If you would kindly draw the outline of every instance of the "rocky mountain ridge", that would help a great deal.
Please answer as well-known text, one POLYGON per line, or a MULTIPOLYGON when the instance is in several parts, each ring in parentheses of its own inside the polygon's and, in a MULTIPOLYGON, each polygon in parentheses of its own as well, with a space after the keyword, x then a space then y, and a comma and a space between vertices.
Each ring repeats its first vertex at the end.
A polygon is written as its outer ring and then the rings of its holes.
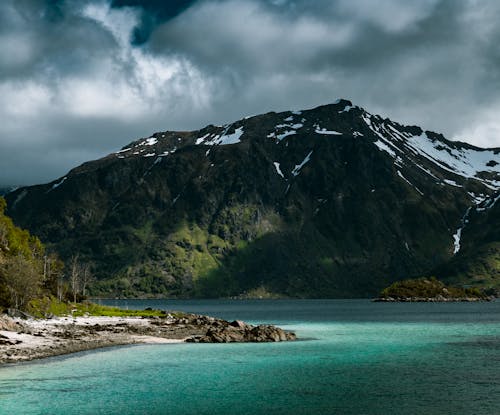
POLYGON ((455 274, 445 264, 460 257, 468 243, 463 239, 482 212, 488 211, 488 223, 497 220, 496 203, 500 186, 500 149, 482 149, 463 143, 446 140, 443 136, 414 126, 404 126, 370 113, 346 100, 308 110, 258 115, 221 126, 210 125, 198 131, 182 132, 163 131, 135 141, 102 159, 83 164, 52 183, 19 189, 7 195, 10 215, 66 257, 76 253, 94 263, 99 282, 93 293, 103 295, 228 296, 259 292, 302 297, 348 297, 371 296, 395 280, 426 275, 438 268, 451 279, 455 274))

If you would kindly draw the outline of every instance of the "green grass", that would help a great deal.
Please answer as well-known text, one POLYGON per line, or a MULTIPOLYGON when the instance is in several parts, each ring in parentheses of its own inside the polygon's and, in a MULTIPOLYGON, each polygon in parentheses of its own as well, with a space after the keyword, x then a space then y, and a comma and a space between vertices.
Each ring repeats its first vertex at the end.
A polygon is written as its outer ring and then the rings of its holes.
MULTIPOLYGON (((38 318, 45 318, 49 316, 65 316, 70 315, 75 317, 84 315, 93 316, 118 317, 166 317, 167 312, 163 310, 148 309, 142 310, 132 310, 115 307, 101 305, 90 302, 76 303, 61 302, 54 298, 45 297, 41 299, 33 300, 28 307, 28 313, 38 318)), ((170 312, 170 314, 177 318, 183 317, 186 314, 182 312, 170 312)))

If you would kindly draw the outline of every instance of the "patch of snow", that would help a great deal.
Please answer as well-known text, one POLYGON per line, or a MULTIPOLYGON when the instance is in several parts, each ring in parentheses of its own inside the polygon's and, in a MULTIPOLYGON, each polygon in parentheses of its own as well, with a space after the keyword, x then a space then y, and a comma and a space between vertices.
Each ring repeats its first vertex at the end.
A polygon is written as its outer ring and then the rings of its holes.
MULTIPOLYGON (((500 195, 499 193, 496 197, 488 200, 487 201, 484 206, 480 207, 476 207, 476 209, 479 213, 480 212, 490 209, 496 204, 499 199, 500 201, 500 195)), ((484 201, 486 199, 482 199, 480 203, 484 201)))
POLYGON ((373 143, 378 147, 380 151, 384 151, 391 155, 394 159, 396 156, 396 154, 390 147, 380 140, 377 140, 377 141, 373 143))
POLYGON ((454 255, 458 253, 460 249, 460 243, 462 228, 458 228, 456 232, 453 236, 454 242, 454 249, 453 253, 454 255))
POLYGON ((458 253, 460 249, 460 244, 462 231, 467 223, 468 223, 468 218, 471 210, 470 206, 466 211, 464 215, 461 220, 461 225, 453 236, 454 244, 454 251, 453 253, 454 255, 458 253))
POLYGON ((280 168, 280 163, 278 162, 273 162, 274 165, 277 173, 279 175, 283 178, 285 178, 280 168))
POLYGON ((423 196, 424 195, 418 188, 402 175, 402 174, 398 169, 397 173, 400 178, 401 178, 411 186, 420 194, 423 196))
POLYGON ((205 134, 205 135, 201 137, 196 139, 195 144, 195 145, 199 145, 205 141, 205 139, 209 137, 210 135, 210 133, 209 133, 205 134))
MULTIPOLYGON (((472 192, 467 192, 467 193, 471 198, 474 204, 475 203, 477 205, 481 204, 486 198, 482 192, 479 196, 472 192)), ((478 209, 480 209, 479 207, 478 209)))
POLYGON ((344 134, 336 131, 330 131, 323 128, 322 129, 316 128, 315 131, 316 134, 331 135, 342 135, 344 134))
POLYGON ((367 113, 363 113, 362 116, 362 118, 367 125, 371 130, 372 126, 372 125, 370 117, 367 113))
POLYGON ((444 182, 449 185, 456 187, 463 187, 463 186, 456 183, 455 181, 447 179, 443 179, 443 183, 444 182))
POLYGON ((426 173, 432 177, 437 180, 439 180, 439 178, 433 174, 430 170, 426 169, 418 164, 416 162, 415 164, 416 166, 426 173))
POLYGON ((156 156, 156 153, 150 153, 143 155, 143 157, 151 157, 156 156))
POLYGON ((149 137, 151 138, 147 138, 141 145, 146 145, 150 146, 154 145, 158 142, 157 138, 153 137, 149 137))
POLYGON ((296 167, 292 170, 292 174, 297 177, 300 173, 300 171, 305 164, 310 161, 310 158, 313 152, 313 150, 311 150, 301 163, 295 166, 296 167))
POLYGON ((453 148, 446 144, 440 141, 433 141, 425 132, 418 136, 414 136, 408 137, 405 144, 407 148, 437 164, 442 169, 464 177, 477 179, 481 181, 490 188, 497 189, 500 184, 495 180, 491 180, 478 177, 479 172, 493 172, 500 173, 500 164, 491 166, 486 165, 492 160, 498 159, 499 155, 490 150, 480 150, 464 148, 453 148))
POLYGON ((210 152, 210 149, 209 149, 205 152, 205 156, 208 156, 210 152))
POLYGON ((225 134, 230 127, 227 127, 221 136, 218 135, 208 140, 203 143, 205 145, 226 145, 235 144, 241 142, 240 138, 243 134, 243 126, 236 129, 234 133, 230 134, 225 134))
POLYGON ((130 150, 132 149, 130 148, 125 148, 115 153, 116 154, 118 154, 129 151, 130 150))
POLYGON ((62 178, 59 182, 54 184, 51 189, 52 190, 56 189, 57 188, 63 184, 67 179, 66 175, 65 177, 62 178))
POLYGON ((291 116, 285 119, 283 120, 286 122, 292 122, 293 120, 293 116, 291 116))
POLYGON ((289 130, 277 135, 276 136, 279 141, 283 140, 286 137, 292 135, 294 135, 298 132, 295 130, 289 130))
POLYGON ((301 115, 302 113, 302 111, 292 111, 292 114, 297 115, 301 115))
POLYGON ((179 194, 173 199, 172 204, 173 205, 176 203, 180 196, 180 194, 179 194))
POLYGON ((355 137, 365 136, 360 132, 356 131, 355 131, 354 131, 352 135, 355 137))
POLYGON ((338 111, 338 113, 349 112, 353 107, 349 105, 346 105, 344 109, 340 111, 338 111))

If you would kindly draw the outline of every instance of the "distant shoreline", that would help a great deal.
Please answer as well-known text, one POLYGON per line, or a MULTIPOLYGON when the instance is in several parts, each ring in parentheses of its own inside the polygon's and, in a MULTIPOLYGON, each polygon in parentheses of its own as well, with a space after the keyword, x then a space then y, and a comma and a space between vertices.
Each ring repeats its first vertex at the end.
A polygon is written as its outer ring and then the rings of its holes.
POLYGON ((478 297, 459 297, 455 298, 449 297, 443 297, 440 296, 436 297, 403 297, 399 298, 387 297, 380 297, 372 299, 373 302, 431 302, 446 303, 469 302, 487 302, 494 301, 496 297, 486 297, 482 298, 478 297))

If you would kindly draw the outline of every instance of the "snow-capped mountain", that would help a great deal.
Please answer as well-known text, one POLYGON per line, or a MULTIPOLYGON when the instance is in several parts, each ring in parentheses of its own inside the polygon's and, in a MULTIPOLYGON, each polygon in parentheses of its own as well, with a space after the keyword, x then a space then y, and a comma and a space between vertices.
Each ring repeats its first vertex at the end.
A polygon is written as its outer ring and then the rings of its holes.
POLYGON ((49 184, 19 189, 8 195, 9 212, 19 224, 26 227, 67 256, 76 251, 95 263, 101 291, 117 290, 120 294, 155 293, 163 295, 236 295, 255 289, 286 295, 311 296, 335 296, 372 295, 381 287, 397 279, 429 273, 460 253, 471 213, 479 214, 497 203, 500 186, 500 149, 482 149, 463 143, 448 141, 441 135, 413 126, 405 126, 369 113, 345 99, 310 110, 266 114, 250 117, 222 126, 210 125, 198 131, 183 132, 163 131, 131 143, 115 153, 76 168, 63 177, 49 184))

